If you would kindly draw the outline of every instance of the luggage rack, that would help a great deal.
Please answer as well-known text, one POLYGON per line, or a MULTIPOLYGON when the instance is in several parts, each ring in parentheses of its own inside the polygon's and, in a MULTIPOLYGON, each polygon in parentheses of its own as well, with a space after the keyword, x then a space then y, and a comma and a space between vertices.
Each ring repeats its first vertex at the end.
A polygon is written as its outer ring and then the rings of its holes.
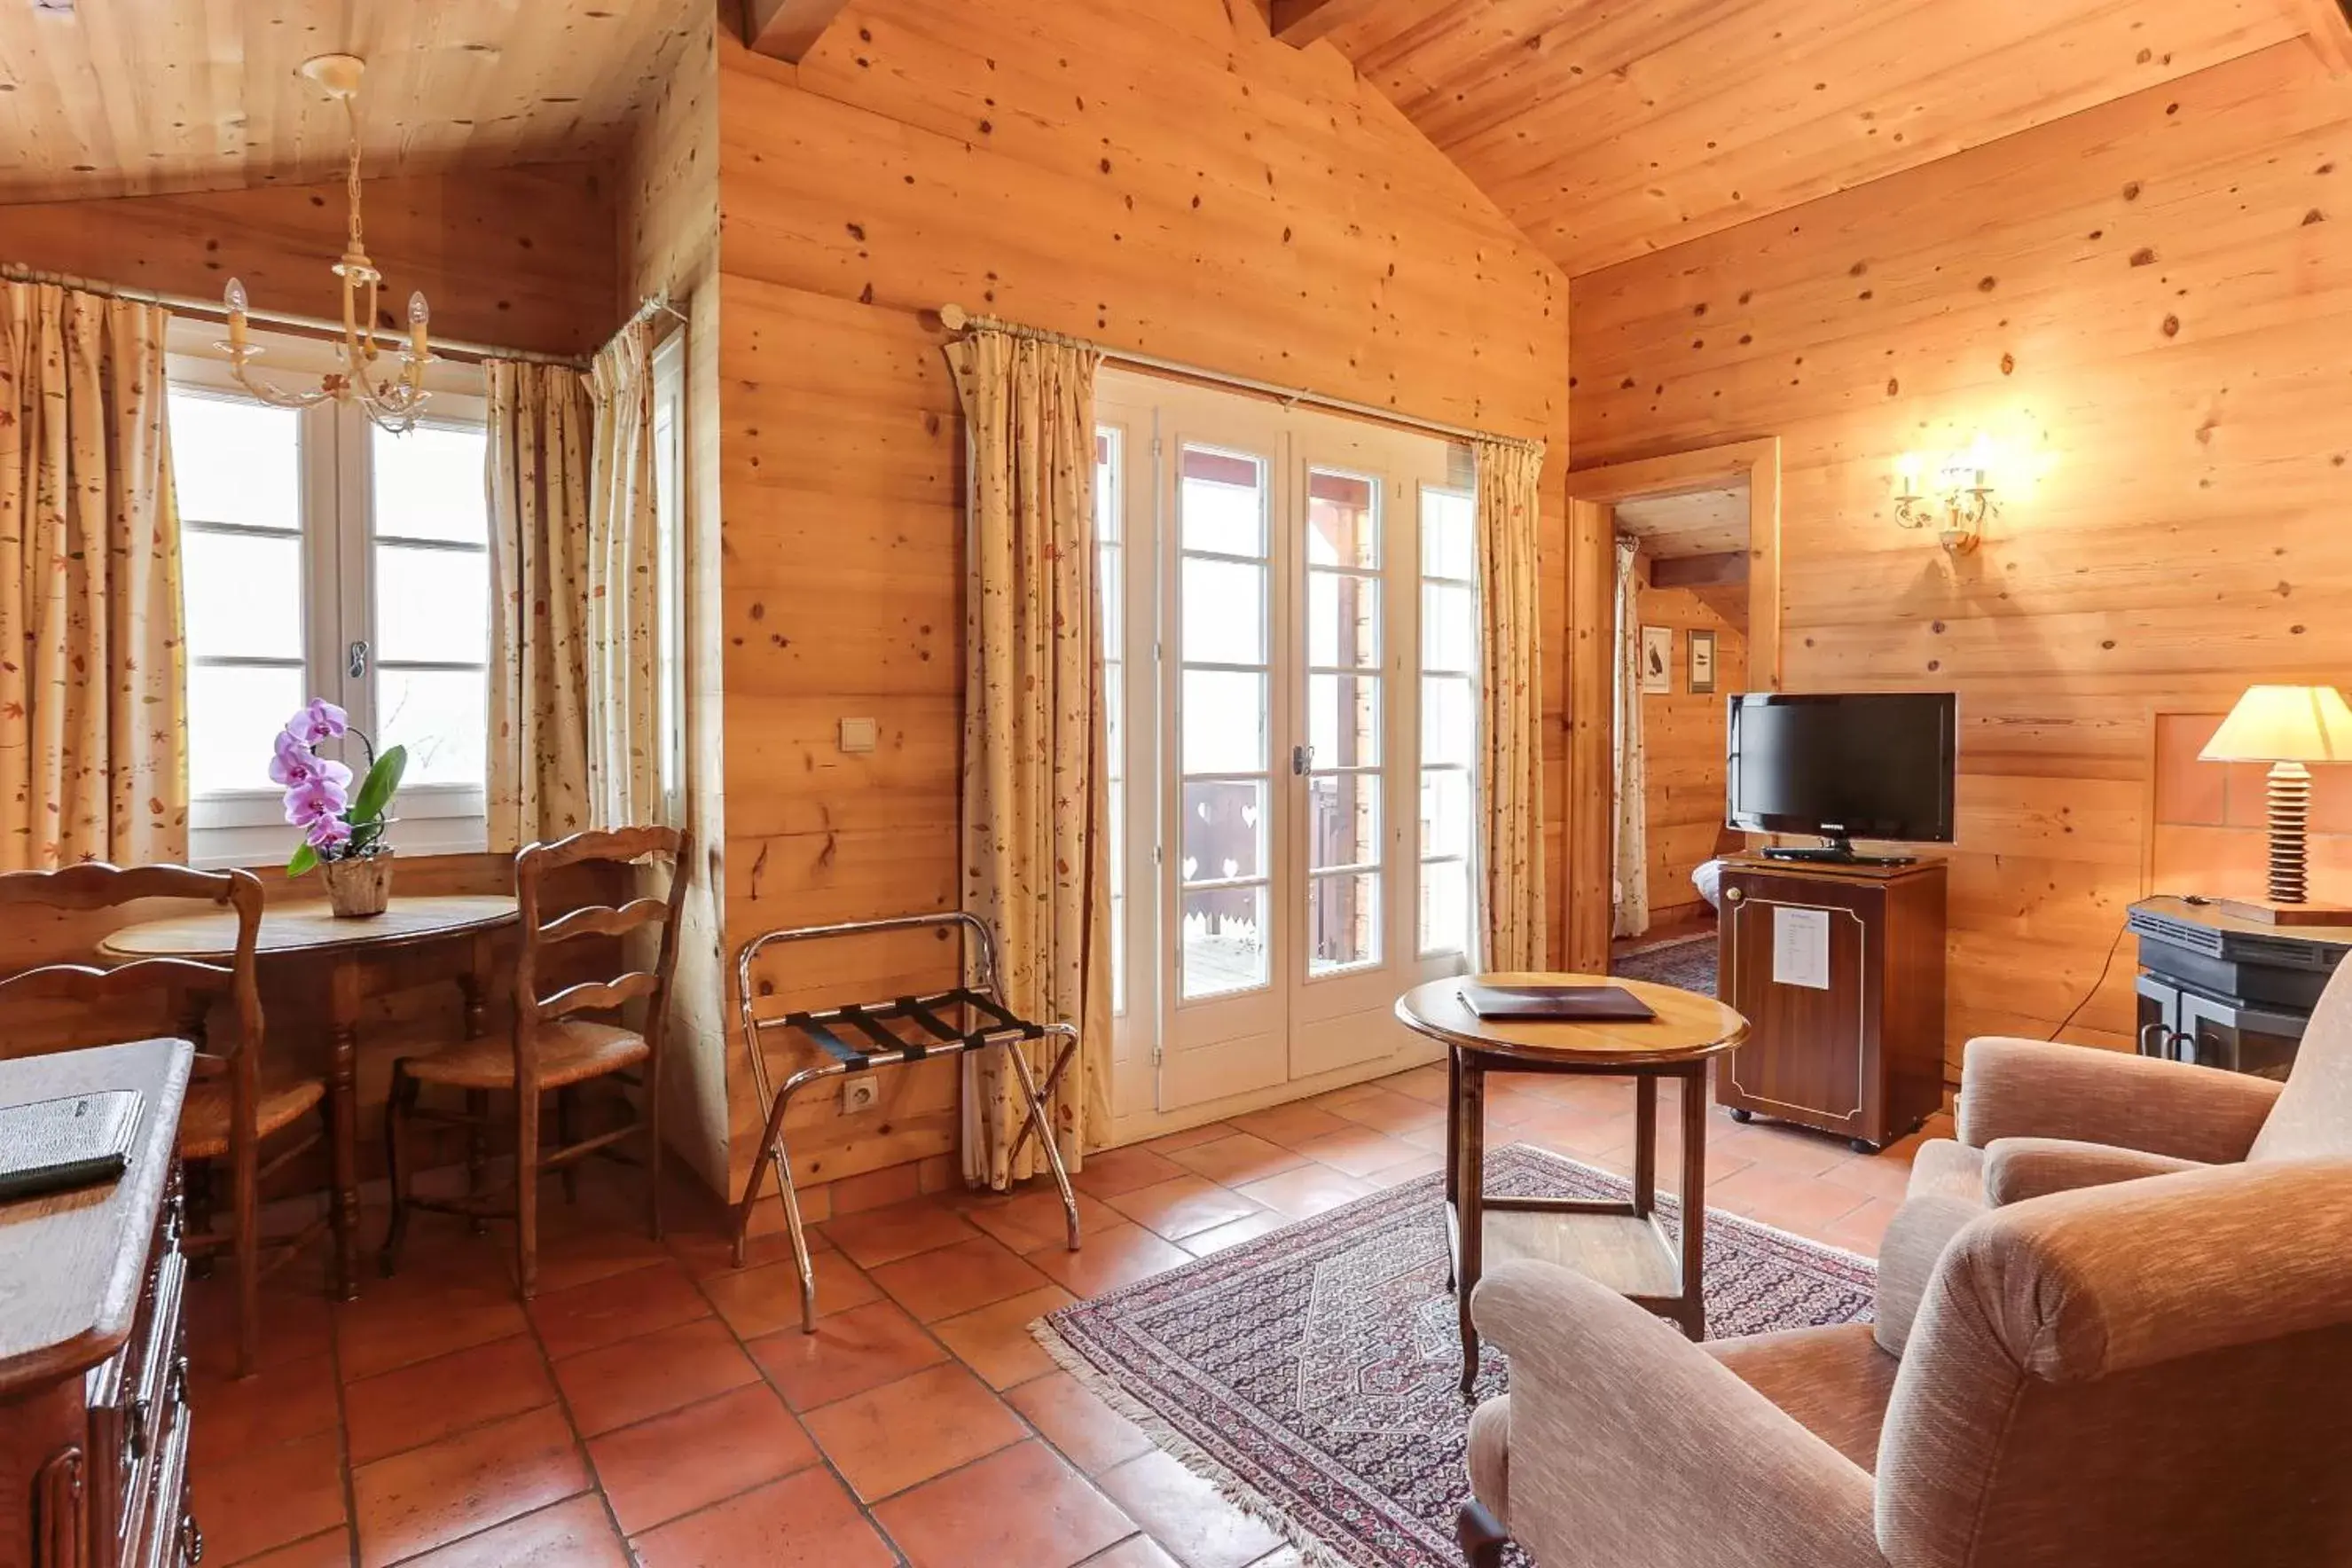
POLYGON ((1077 1029, 1070 1024, 1038 1024, 1017 1016, 1003 1004, 993 935, 979 918, 961 911, 768 931, 747 942, 737 957, 739 1010, 755 1092, 769 1108, 762 1139, 737 1209, 733 1257, 737 1268, 744 1266, 751 1216, 768 1166, 775 1169, 801 1287, 803 1333, 815 1332, 815 1281, 784 1136, 785 1116, 793 1096, 809 1086, 856 1073, 994 1047, 1003 1048, 1029 1109, 1009 1154, 1016 1163, 1034 1131, 1055 1180, 1065 1212, 1068 1250, 1080 1248, 1080 1226, 1075 1194, 1049 1123, 1046 1105, 1079 1045, 1077 1029), (853 1003, 761 1018, 755 1015, 751 976, 755 960, 770 946, 904 931, 959 928, 964 939, 962 973, 972 977, 968 984, 879 1002, 853 1003), (779 1088, 772 1087, 762 1047, 763 1033, 773 1030, 793 1031, 815 1047, 824 1059, 793 1072, 779 1088), (1021 1047, 1048 1037, 1059 1043, 1042 1082, 1021 1047), (977 1026, 957 1028, 951 1019, 977 1026))

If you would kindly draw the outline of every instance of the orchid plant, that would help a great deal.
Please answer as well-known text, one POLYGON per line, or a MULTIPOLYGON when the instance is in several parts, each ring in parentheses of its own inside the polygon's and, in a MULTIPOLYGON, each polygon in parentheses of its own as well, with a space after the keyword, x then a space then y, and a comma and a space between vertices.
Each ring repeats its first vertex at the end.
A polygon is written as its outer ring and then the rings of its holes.
POLYGON ((350 725, 344 709, 315 698, 276 736, 269 774, 283 788, 286 820, 303 830, 304 839, 289 862, 286 874, 298 877, 322 862, 366 858, 388 851, 383 840, 390 824, 389 808, 405 769, 405 748, 394 744, 379 754, 366 735, 350 725), (369 766, 355 793, 352 790, 352 770, 344 763, 317 754, 321 742, 354 737, 366 753, 369 766))

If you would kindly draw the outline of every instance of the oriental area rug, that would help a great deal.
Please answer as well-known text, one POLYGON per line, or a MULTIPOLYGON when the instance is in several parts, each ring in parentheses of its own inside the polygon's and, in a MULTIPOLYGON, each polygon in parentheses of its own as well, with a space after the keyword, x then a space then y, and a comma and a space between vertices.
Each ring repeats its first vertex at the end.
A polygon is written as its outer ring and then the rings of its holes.
MULTIPOLYGON (((1035 1326, 1039 1339, 1059 1362, 1179 1459, 1294 1543, 1311 1568, 1459 1568, 1454 1517, 1468 1494, 1465 1458, 1469 1405, 1460 1398, 1458 1321, 1448 1288, 1442 1178, 1433 1173, 1171 1271, 1055 1311, 1035 1326)), ((1871 1262, 1725 1213, 1707 1214, 1706 1306, 1710 1338, 1867 1320, 1874 1293, 1871 1262)), ((1488 1193, 1623 1198, 1624 1179, 1523 1144, 1488 1155, 1488 1193)), ((1485 1346, 1478 1399, 1507 1389, 1506 1357, 1485 1346)), ((1675 1200, 1661 1194, 1660 1212, 1671 1235, 1680 1222, 1675 1200)))

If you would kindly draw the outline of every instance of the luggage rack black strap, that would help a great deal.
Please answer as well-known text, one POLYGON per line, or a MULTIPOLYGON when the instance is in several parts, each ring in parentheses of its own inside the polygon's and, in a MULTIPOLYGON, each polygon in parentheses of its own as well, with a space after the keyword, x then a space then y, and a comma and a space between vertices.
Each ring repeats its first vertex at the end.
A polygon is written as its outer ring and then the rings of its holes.
POLYGON ((920 1060, 926 1054, 926 1047, 921 1044, 910 1043, 884 1027, 881 1020, 896 1016, 896 1008, 889 1005, 871 1009, 860 1005, 849 1005, 839 1010, 845 1021, 855 1025, 887 1055, 899 1055, 904 1060, 920 1060))
POLYGON ((1040 1038, 1045 1032, 1043 1026, 1021 1018, 1001 1006, 991 998, 968 987, 959 987, 942 999, 968 1005, 994 1020, 993 1028, 1018 1030, 1024 1040, 1040 1038))

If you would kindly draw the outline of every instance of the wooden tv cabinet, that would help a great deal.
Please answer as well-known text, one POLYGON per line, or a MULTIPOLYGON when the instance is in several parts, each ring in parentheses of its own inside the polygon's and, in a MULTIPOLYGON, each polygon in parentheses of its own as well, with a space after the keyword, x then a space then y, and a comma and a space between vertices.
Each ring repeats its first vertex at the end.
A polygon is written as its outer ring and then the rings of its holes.
POLYGON ((157 1039, 0 1061, 0 1103, 20 1104, 119 1088, 141 1090, 145 1103, 125 1174, 110 1184, 0 1203, 0 1564, 7 1568, 188 1568, 202 1557, 202 1541, 189 1510, 187 1363, 180 1305, 187 1267, 178 1247, 182 1216, 174 1141, 194 1053, 186 1040, 157 1039))
POLYGON ((1940 859, 1890 866, 1784 862, 1741 855, 1726 861, 1718 932, 1719 996, 1751 1021, 1749 1040, 1717 1065, 1716 1098, 1739 1120, 1764 1115, 1843 1135, 1860 1152, 1874 1152, 1915 1129, 1943 1102, 1947 874, 1940 859))

